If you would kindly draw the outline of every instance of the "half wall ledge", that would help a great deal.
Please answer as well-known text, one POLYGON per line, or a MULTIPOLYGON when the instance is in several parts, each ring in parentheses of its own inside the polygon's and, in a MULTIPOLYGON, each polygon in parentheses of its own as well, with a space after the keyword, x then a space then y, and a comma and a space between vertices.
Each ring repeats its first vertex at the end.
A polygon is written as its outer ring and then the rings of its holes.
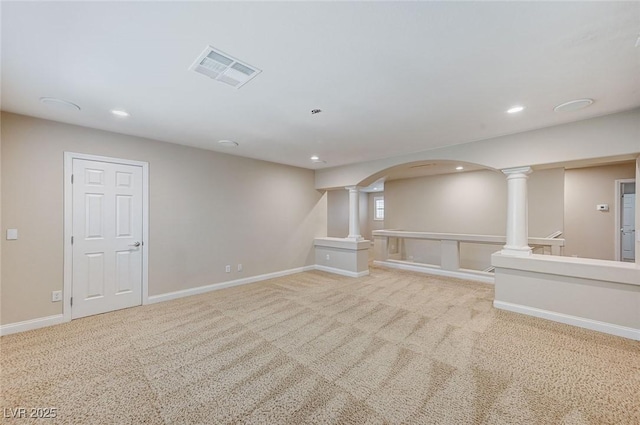
POLYGON ((602 332, 640 341, 640 267, 632 263, 580 258, 536 255, 525 257, 510 256, 496 253, 492 255, 492 264, 495 268, 495 294, 494 307, 602 332))
POLYGON ((372 243, 368 240, 356 240, 340 238, 326 237, 314 239, 316 269, 323 271, 351 277, 360 277, 369 275, 368 252, 372 243))

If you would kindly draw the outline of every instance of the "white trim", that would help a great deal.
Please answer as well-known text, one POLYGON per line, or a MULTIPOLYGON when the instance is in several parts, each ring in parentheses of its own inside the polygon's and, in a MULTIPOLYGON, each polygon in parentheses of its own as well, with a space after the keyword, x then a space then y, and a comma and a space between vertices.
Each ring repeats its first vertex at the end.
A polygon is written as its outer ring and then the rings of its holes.
MULTIPOLYGON (((311 265, 302 267, 270 273, 231 281, 177 291, 164 294, 147 297, 145 304, 153 304, 183 297, 200 294, 215 290, 242 285, 303 272, 315 270, 317 266, 311 265)), ((50 326, 64 323, 70 321, 62 314, 28 320, 4 325, 0 325, 0 336, 37 329, 50 326)))
POLYGON ((535 254, 526 257, 508 256, 497 252, 491 255, 491 263, 497 270, 506 269, 542 274, 593 280, 598 280, 619 285, 631 285, 640 286, 640 269, 635 263, 606 260, 535 254))
POLYGON ((609 334, 635 340, 640 340, 640 329, 636 329, 599 321, 550 311, 501 301, 494 300, 493 304, 495 308, 536 317, 562 323, 609 334))
POLYGON ((433 266, 410 264, 405 262, 394 260, 384 261, 374 260, 374 265, 397 269, 435 275, 476 281, 484 283, 494 284, 495 280, 492 273, 491 273, 461 269, 457 271, 444 270, 433 266))
POLYGON ((359 240, 354 240, 346 238, 324 237, 314 238, 314 246, 319 246, 325 248, 331 248, 342 251, 355 251, 366 250, 370 249, 370 241, 365 239, 359 240))
POLYGON ((63 262, 64 266, 63 281, 63 322, 71 321, 71 310, 70 302, 72 290, 72 271, 73 271, 71 238, 73 225, 72 218, 73 187, 71 183, 71 178, 73 171, 73 159, 79 159, 137 166, 142 167, 143 213, 142 239, 144 248, 142 252, 142 290, 141 305, 149 304, 148 295, 148 252, 150 247, 149 234, 149 163, 140 161, 71 152, 64 152, 64 247, 63 262))
POLYGON ((302 272, 314 270, 316 266, 312 265, 270 273, 235 280, 217 283, 198 287, 181 290, 158 295, 149 296, 148 299, 147 304, 153 304, 189 296, 201 294, 216 290, 242 285, 253 283, 261 281, 285 276, 302 272))
POLYGON ((360 272, 354 272, 340 269, 321 265, 315 265, 315 270, 336 274, 349 277, 357 278, 367 276, 371 273, 367 270, 360 272))
MULTIPOLYGON (((622 206, 621 187, 622 183, 636 183, 635 177, 630 179, 619 179, 615 180, 615 184, 614 219, 615 220, 614 224, 615 252, 614 257, 615 261, 622 261, 621 256, 621 240, 620 235, 622 206)), ((636 188, 636 194, 637 192, 637 186, 636 188)))
POLYGON ((62 314, 39 318, 3 325, 0 325, 0 336, 8 335, 12 334, 36 329, 59 324, 63 323, 67 321, 62 314))

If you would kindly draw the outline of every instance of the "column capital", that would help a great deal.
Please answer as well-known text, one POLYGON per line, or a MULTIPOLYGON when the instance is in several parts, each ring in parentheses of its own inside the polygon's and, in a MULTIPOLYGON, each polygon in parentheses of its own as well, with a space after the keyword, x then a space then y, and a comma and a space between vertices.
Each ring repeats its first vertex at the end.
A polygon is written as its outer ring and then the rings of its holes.
POLYGON ((517 175, 518 174, 522 174, 520 175, 526 176, 532 173, 533 173, 533 169, 530 168, 532 167, 516 167, 514 168, 506 168, 502 170, 501 169, 502 173, 508 177, 517 175))
POLYGON ((519 167, 503 169, 501 170, 503 174, 504 174, 509 178, 527 178, 529 174, 533 172, 532 168, 530 166, 527 166, 523 167, 519 167))
POLYGON ((355 186, 356 185, 352 186, 347 186, 344 188, 350 192, 359 192, 361 188, 359 186, 355 186))

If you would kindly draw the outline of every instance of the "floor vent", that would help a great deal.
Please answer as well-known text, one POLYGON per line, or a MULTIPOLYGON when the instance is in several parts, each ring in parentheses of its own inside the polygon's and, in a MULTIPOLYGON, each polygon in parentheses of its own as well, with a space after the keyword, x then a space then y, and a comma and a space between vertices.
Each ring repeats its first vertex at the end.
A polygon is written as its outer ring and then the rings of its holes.
POLYGON ((237 88, 241 87, 259 74, 261 70, 238 60, 208 45, 198 58, 194 62, 189 69, 207 76, 213 79, 227 84, 237 88))

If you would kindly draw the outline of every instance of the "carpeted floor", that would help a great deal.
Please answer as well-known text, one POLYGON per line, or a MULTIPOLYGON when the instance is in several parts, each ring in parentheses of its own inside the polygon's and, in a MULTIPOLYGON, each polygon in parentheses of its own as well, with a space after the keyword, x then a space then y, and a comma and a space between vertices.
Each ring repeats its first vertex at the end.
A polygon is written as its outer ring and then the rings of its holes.
MULTIPOLYGON (((278 424, 328 423, 344 424, 640 424, 640 343, 516 314, 492 309, 493 286, 489 285, 374 268, 370 277, 357 279, 345 278, 320 272, 310 272, 172 301, 77 320, 70 323, 1 338, 0 405, 7 417, 9 408, 57 407, 57 420, 40 420, 36 423, 135 424, 216 424, 221 423, 278 424)), ((3 422, 31 423, 23 419, 2 418, 3 422)))

